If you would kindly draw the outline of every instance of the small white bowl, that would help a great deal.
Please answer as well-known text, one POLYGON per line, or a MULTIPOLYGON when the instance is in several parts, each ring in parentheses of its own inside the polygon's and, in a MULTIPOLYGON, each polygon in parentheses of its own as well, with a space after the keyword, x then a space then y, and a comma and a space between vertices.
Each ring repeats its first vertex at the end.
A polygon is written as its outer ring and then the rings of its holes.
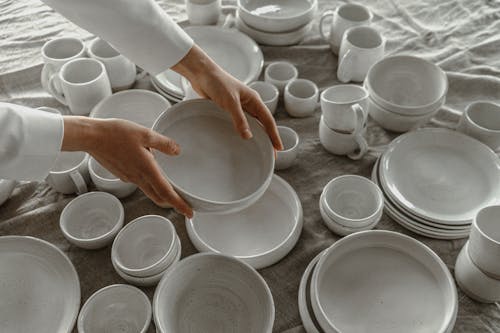
POLYGON ((96 186, 98 190, 105 192, 111 193, 118 198, 124 198, 129 196, 135 192, 137 188, 136 184, 124 182, 110 172, 92 157, 88 160, 88 167, 91 179, 96 186))
POLYGON ((277 87, 280 94, 283 94, 285 86, 291 81, 297 79, 298 75, 298 71, 296 67, 289 62, 283 61, 277 61, 269 64, 266 68, 264 74, 265 81, 272 84, 277 87))
POLYGON ((305 0, 285 1, 281 2, 277 5, 275 1, 242 0, 238 0, 238 14, 245 23, 256 29, 272 33, 287 32, 298 28, 310 22, 313 18, 318 5, 316 0, 305 0))
POLYGON ((17 182, 13 180, 0 179, 0 205, 1 205, 6 201, 8 200, 15 187, 17 182))
POLYGON ((323 221, 330 231, 340 236, 346 236, 357 232, 369 230, 373 229, 378 223, 380 219, 380 217, 370 224, 366 225, 362 227, 352 228, 354 227, 348 227, 341 224, 336 221, 327 214, 323 206, 322 207, 321 203, 319 207, 321 216, 323 221))
POLYGON ((284 97, 285 109, 291 117, 298 117, 298 118, 311 116, 318 106, 319 90, 315 83, 309 80, 303 79, 295 79, 287 83, 284 90, 284 97))
POLYGON ((468 241, 461 250, 457 258, 454 271, 455 271, 455 277, 458 285, 463 292, 471 298, 477 301, 485 303, 492 303, 500 301, 500 280, 497 280, 487 275, 476 266, 469 255, 470 249, 470 241, 468 241))
POLYGON ((147 215, 138 218, 128 223, 118 234, 113 244, 111 254, 111 258, 114 263, 120 270, 128 275, 139 277, 146 277, 158 274, 163 271, 171 264, 175 257, 176 253, 175 249, 177 236, 176 231, 172 223, 167 219, 161 216, 155 215, 147 215))
MULTIPOLYGON (((436 109, 434 109, 429 113, 422 115, 411 116, 395 113, 387 110, 378 104, 370 96, 368 99, 368 113, 380 126, 388 130, 400 133, 409 131, 418 127, 428 122, 439 110, 442 104, 439 104, 436 109)), ((444 105, 444 98, 442 102, 444 105)))
POLYGON ((86 249, 98 249, 106 246, 110 244, 123 226, 124 218, 124 209, 121 203, 117 198, 110 194, 105 192, 90 192, 81 195, 72 200, 63 210, 60 217, 60 228, 64 236, 69 242, 78 247, 86 249))
POLYGON ((103 288, 94 293, 85 303, 80 312, 77 325, 79 333, 110 332, 128 332, 145 333, 149 328, 151 322, 152 312, 151 304, 148 298, 142 291, 135 287, 129 285, 119 284, 115 284, 103 288))
POLYGON ((284 146, 284 149, 280 151, 277 151, 275 166, 275 170, 283 170, 288 168, 292 166, 297 158, 299 147, 299 143, 300 141, 299 136, 296 131, 289 127, 283 126, 278 126, 278 131, 284 146))
POLYGON ((273 115, 275 114, 278 102, 279 96, 279 92, 277 88, 272 84, 268 82, 262 81, 255 81, 251 83, 250 82, 249 87, 254 90, 258 93, 262 101, 273 115))
POLYGON ((175 255, 174 259, 170 265, 163 271, 162 271, 157 274, 145 277, 136 277, 131 275, 125 274, 127 273, 121 271, 116 265, 114 261, 112 261, 113 266, 117 274, 128 283, 140 287, 151 287, 157 285, 168 269, 177 263, 180 259, 182 250, 181 249, 181 245, 180 241, 178 237, 176 237, 176 247, 174 250, 176 254, 175 255))
POLYGON ((153 302, 155 324, 159 332, 186 332, 190 331, 211 332, 248 332, 271 333, 273 326, 275 314, 274 302, 270 290, 265 281, 253 268, 236 258, 212 253, 203 253, 190 256, 182 260, 166 272, 156 289, 153 302))
POLYGON ((377 102, 381 107, 389 111, 405 115, 414 116, 427 114, 439 108, 444 102, 448 88, 447 76, 441 68, 430 62, 414 56, 398 55, 384 58, 372 66, 368 72, 365 82, 366 87, 370 94, 371 98, 377 102))

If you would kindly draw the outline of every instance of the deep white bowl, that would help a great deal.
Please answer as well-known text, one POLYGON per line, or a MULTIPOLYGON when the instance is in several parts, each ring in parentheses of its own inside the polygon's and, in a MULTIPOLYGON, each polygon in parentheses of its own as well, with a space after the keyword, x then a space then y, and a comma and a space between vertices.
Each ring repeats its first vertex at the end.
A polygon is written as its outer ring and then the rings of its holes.
POLYGON ((146 277, 158 274, 166 269, 172 262, 176 255, 176 239, 177 235, 173 224, 167 219, 161 216, 155 215, 147 215, 138 218, 128 223, 119 233, 113 243, 111 254, 111 258, 114 263, 120 270, 128 275, 139 277, 146 277))
POLYGON ((181 154, 177 156, 169 156, 154 150, 155 158, 163 169, 166 177, 176 190, 191 206, 196 212, 222 212, 227 213, 241 210, 256 202, 265 191, 271 182, 274 166, 274 150, 270 140, 263 127, 252 117, 248 117, 250 128, 253 134, 253 138, 249 140, 242 139, 234 127, 230 114, 222 110, 213 102, 203 99, 194 99, 176 104, 158 118, 153 127, 154 130, 175 140, 181 146, 181 154))
POLYGON ((434 64, 418 57, 402 55, 397 55, 384 58, 372 66, 368 72, 365 82, 365 86, 370 93, 371 98, 377 102, 381 107, 395 113, 413 116, 427 114, 439 108, 444 102, 448 88, 448 83, 446 75, 443 70, 434 64))
POLYGON ((158 331, 164 333, 195 332, 223 332, 246 333, 271 333, 274 320, 274 303, 270 290, 263 278, 250 266, 235 258, 212 253, 203 253, 189 256, 178 263, 164 275, 155 292, 153 303, 154 319, 158 331))
POLYGON ((124 208, 120 201, 114 196, 105 192, 90 192, 81 195, 72 200, 63 210, 60 217, 60 228, 65 238, 71 243, 81 248, 88 249, 98 249, 106 246, 110 244, 123 226, 124 220, 124 208))
POLYGON ((85 303, 80 312, 78 319, 78 332, 83 333, 106 332, 129 332, 146 333, 150 325, 152 313, 151 303, 148 298, 142 291, 135 287, 129 285, 119 284, 115 284, 103 288, 94 293, 85 303))
POLYGON ((267 32, 285 32, 293 30, 305 25, 310 22, 313 18, 318 5, 316 0, 281 0, 277 1, 261 0, 238 0, 238 14, 246 24, 255 29, 267 32))

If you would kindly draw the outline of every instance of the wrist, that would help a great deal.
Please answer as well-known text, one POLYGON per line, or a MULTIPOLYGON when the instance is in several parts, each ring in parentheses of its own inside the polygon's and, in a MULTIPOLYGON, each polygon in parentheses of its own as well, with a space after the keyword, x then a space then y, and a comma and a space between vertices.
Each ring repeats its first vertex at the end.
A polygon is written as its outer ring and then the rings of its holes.
POLYGON ((171 68, 183 76, 191 82, 201 78, 208 72, 216 71, 219 67, 200 47, 195 44, 192 47, 184 57, 184 58, 171 68))
POLYGON ((88 117, 74 116, 63 116, 64 126, 64 132, 61 150, 66 151, 83 151, 90 152, 98 140, 102 121, 88 117))

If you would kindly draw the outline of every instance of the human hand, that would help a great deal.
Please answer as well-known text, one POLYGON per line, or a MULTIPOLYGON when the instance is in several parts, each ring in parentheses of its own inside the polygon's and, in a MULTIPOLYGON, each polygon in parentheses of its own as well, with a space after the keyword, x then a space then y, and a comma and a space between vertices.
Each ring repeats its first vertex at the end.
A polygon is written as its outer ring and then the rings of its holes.
POLYGON ((223 109, 231 113, 234 125, 237 130, 243 138, 248 139, 252 137, 249 125, 244 113, 245 112, 258 119, 265 129, 270 138, 273 145, 276 150, 282 150, 283 146, 273 117, 256 92, 223 70, 208 57, 198 46, 194 45, 188 53, 179 63, 171 68, 187 78, 190 82, 194 90, 202 97, 210 99, 223 109))
POLYGON ((64 117, 64 134, 62 150, 71 151, 86 151, 109 171, 123 181, 134 183, 152 200, 159 206, 171 205, 180 213, 190 218, 194 215, 191 207, 179 196, 165 178, 151 151, 155 149, 169 155, 179 155, 180 147, 173 140, 151 130, 128 121, 117 119, 98 119, 70 116, 72 117, 64 117))

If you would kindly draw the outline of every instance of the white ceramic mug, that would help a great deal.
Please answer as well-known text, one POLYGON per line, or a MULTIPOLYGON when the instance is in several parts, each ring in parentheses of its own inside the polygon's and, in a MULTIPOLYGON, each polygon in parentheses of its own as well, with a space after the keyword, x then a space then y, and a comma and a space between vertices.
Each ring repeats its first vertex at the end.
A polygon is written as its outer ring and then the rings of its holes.
POLYGON ((498 153, 500 152, 500 105, 490 102, 482 101, 472 103, 467 106, 460 119, 458 125, 451 123, 434 119, 430 122, 437 125, 449 128, 455 128, 459 131, 476 139, 482 142, 498 153))
POLYGON ((81 194, 87 192, 88 190, 87 184, 89 183, 90 179, 87 165, 89 156, 83 152, 60 152, 52 169, 46 179, 47 183, 56 191, 65 194, 70 194, 74 193, 81 194))
POLYGON ((268 82, 260 81, 255 81, 250 84, 249 87, 258 93, 262 101, 273 115, 275 114, 278 102, 279 96, 279 92, 277 88, 272 84, 268 82))
POLYGON ((289 127, 283 126, 278 126, 278 131, 283 143, 284 149, 276 152, 275 170, 283 170, 288 168, 292 166, 297 158, 299 147, 299 136, 296 131, 289 127))
POLYGON ((88 168, 91 178, 93 182, 96 186, 99 191, 107 192, 112 194, 118 198, 124 198, 132 194, 138 187, 134 184, 125 182, 116 177, 93 158, 91 157, 88 162, 88 168))
POLYGON ((221 0, 186 0, 186 8, 187 14, 189 21, 192 25, 213 25, 217 23, 219 19, 221 12, 221 0))
POLYGON ((296 79, 291 81, 285 86, 284 93, 285 108, 288 114, 293 117, 304 117, 311 116, 314 112, 318 104, 318 100, 319 90, 315 83, 309 80, 303 79, 296 79))
POLYGON ((134 63, 114 49, 109 43, 102 39, 96 37, 90 44, 88 50, 89 56, 100 61, 104 64, 113 91, 118 91, 130 88, 136 80, 137 76, 137 71, 134 63))
POLYGON ((283 94, 285 86, 291 81, 297 79, 298 75, 298 70, 294 65, 289 62, 283 61, 277 61, 279 62, 274 62, 268 65, 265 70, 264 75, 265 82, 270 83, 277 87, 280 94, 283 94))
MULTIPOLYGON (((319 135, 320 141, 324 148, 331 153, 337 155, 347 155, 350 159, 357 160, 363 157, 368 152, 369 148, 367 141, 363 136, 365 132, 365 128, 357 128, 354 133, 348 134, 337 132, 328 127, 324 121, 323 115, 321 117, 319 128, 319 135)), ((359 119, 358 124, 362 124, 362 119, 359 119)), ((356 114, 361 115, 361 112, 356 114)))
POLYGON ((51 93, 57 100, 63 104, 68 105, 72 113, 76 115, 88 115, 92 109, 98 102, 112 94, 110 82, 103 64, 98 60, 86 58, 82 58, 72 60, 63 65, 57 75, 54 75, 50 78, 48 88, 51 93))
POLYGON ((330 44, 333 53, 338 54, 344 32, 348 29, 355 26, 366 25, 370 23, 373 17, 372 13, 364 6, 357 4, 343 4, 334 11, 330 10, 326 11, 322 16, 320 20, 319 27, 320 34, 323 39, 330 44), (323 30, 323 26, 324 20, 332 15, 333 18, 329 35, 325 34, 323 30))
POLYGON ((320 98, 321 108, 324 120, 328 127, 338 132, 348 134, 353 133, 358 126, 357 121, 359 119, 363 119, 363 124, 366 122, 368 114, 367 104, 369 95, 367 90, 360 86, 356 85, 337 85, 328 88, 323 91, 320 98), (356 114, 356 112, 362 112, 362 117, 356 114), (360 107, 353 107, 356 105, 360 107))
POLYGON ((43 67, 41 73, 41 83, 44 89, 48 92, 48 84, 51 77, 56 74, 64 64, 73 59, 82 58, 86 56, 86 49, 83 41, 77 38, 69 37, 63 37, 50 40, 43 45, 41 51, 42 57, 45 65, 43 67))
POLYGON ((385 41, 381 34, 374 28, 366 26, 356 26, 345 31, 341 44, 339 54, 339 58, 337 74, 338 79, 343 82, 348 82, 350 81, 363 82, 371 66, 383 58, 385 50, 385 41))

